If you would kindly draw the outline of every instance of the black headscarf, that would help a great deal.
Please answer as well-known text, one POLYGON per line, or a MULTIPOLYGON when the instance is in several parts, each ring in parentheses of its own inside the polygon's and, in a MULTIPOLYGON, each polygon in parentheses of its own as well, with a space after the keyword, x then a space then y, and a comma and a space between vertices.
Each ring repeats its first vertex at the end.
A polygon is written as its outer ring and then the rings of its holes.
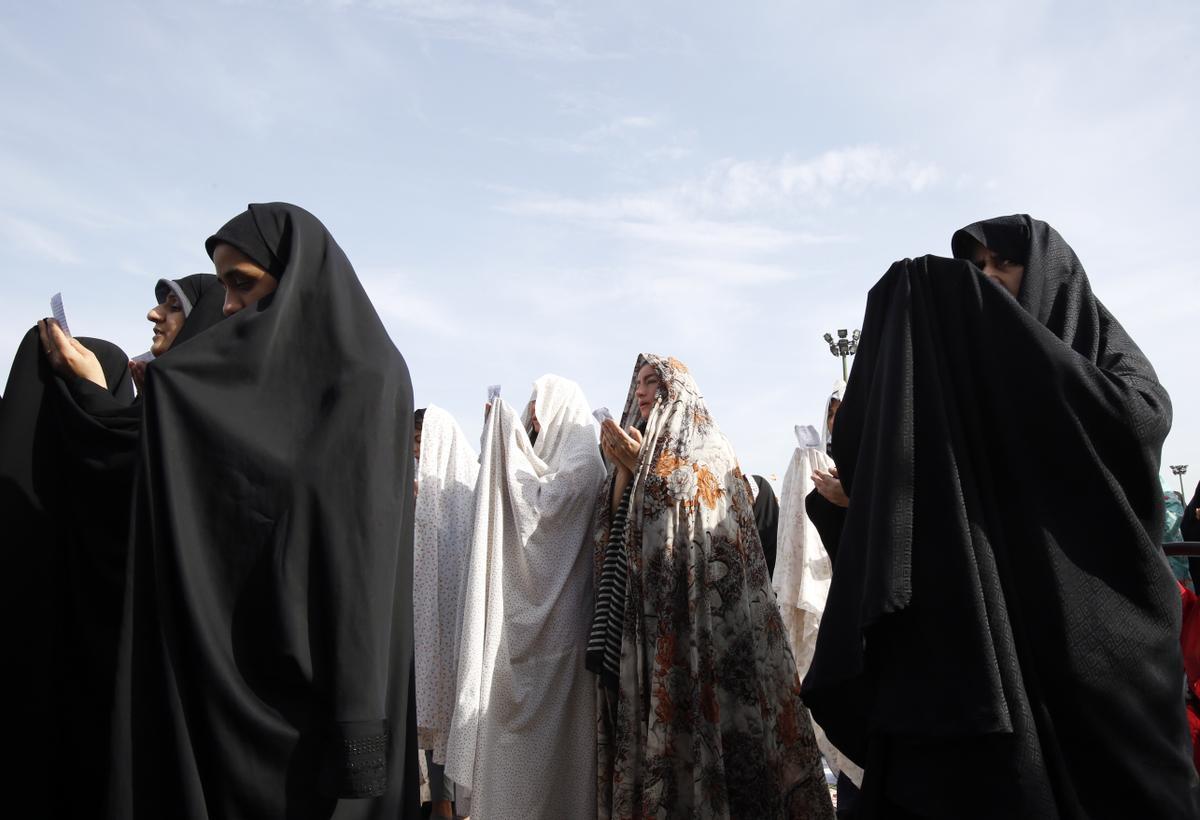
POLYGON ((753 475, 749 478, 754 481, 758 489, 753 506, 756 528, 759 534, 769 574, 773 574, 773 569, 776 561, 779 505, 775 494, 769 482, 763 476, 753 475))
POLYGON ((863 791, 868 813, 909 812, 923 816, 1094 817, 1151 805, 1160 817, 1193 817, 1192 769, 1180 701, 1179 595, 1160 548, 1162 503, 1157 475, 1161 445, 1170 426, 1170 402, 1147 359, 1093 294, 1076 255, 1049 225, 1023 216, 982 222, 963 231, 1027 267, 1018 302, 968 262, 927 257, 895 263, 870 293, 859 352, 836 423, 835 456, 850 503, 813 663, 804 687, 806 702, 833 742, 867 768, 863 791))
POLYGON ((248 210, 234 217, 206 240, 205 248, 211 259, 218 244, 228 244, 245 254, 250 260, 278 279, 282 279, 289 267, 287 258, 280 256, 281 249, 289 247, 293 240, 291 233, 293 227, 286 211, 262 205, 251 205, 248 210))
POLYGON ((199 273, 173 280, 163 279, 158 282, 155 292, 160 304, 172 291, 179 298, 185 313, 185 320, 172 343, 172 349, 186 342, 224 318, 223 309, 225 292, 215 274, 199 273))
MULTIPOLYGON (((102 802, 108 767, 108 719, 121 607, 129 490, 111 475, 121 467, 121 456, 109 449, 107 431, 73 403, 67 382, 52 371, 41 349, 38 331, 33 327, 22 339, 13 362, 0 411, 0 524, 3 528, 3 566, 0 598, 4 603, 0 639, 7 661, 6 690, 9 694, 6 734, 20 740, 20 752, 12 754, 4 769, 12 781, 6 808, 13 817, 96 817, 102 802), (46 761, 60 759, 67 749, 72 759, 72 787, 63 788, 60 770, 46 761)), ((107 341, 78 337, 78 341, 98 356, 108 388, 94 387, 116 406, 128 406, 134 396, 125 353, 107 341)))
POLYGON ((408 372, 342 250, 315 216, 291 204, 253 205, 208 241, 209 250, 224 241, 255 248, 280 281, 272 298, 235 314, 149 369, 144 398, 145 422, 134 505, 131 561, 118 684, 112 816, 124 818, 198 817, 390 818, 414 816, 417 806, 412 658, 412 395, 408 372))

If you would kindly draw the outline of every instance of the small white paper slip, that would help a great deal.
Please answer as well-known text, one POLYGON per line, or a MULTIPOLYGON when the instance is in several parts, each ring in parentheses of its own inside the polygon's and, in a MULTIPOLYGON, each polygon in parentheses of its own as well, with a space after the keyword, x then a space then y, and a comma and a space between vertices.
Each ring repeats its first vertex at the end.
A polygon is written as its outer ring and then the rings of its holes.
POLYGON ((808 448, 820 448, 820 437, 815 427, 811 425, 796 425, 794 429, 798 441, 801 447, 808 448))
POLYGON ((150 362, 156 358, 154 354, 148 351, 132 358, 131 361, 142 362, 150 362))
POLYGON ((602 423, 607 420, 611 420, 613 417, 608 407, 600 407, 595 409, 592 414, 598 423, 602 423))
POLYGON ((501 389, 501 385, 497 384, 488 386, 488 401, 493 402, 500 397, 501 389))
POLYGON ((61 292, 52 295, 50 302, 52 315, 64 333, 70 336, 71 334, 65 313, 61 292))

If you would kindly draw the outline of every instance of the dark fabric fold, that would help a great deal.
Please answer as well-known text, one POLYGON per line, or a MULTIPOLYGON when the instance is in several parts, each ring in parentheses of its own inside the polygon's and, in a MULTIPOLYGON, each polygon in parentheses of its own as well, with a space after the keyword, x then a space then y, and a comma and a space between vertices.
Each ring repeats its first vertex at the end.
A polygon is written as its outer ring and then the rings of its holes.
POLYGON ((408 372, 342 250, 317 218, 294 205, 252 205, 238 223, 248 223, 282 275, 275 293, 225 320, 148 368, 119 675, 114 747, 116 769, 110 811, 112 818, 212 817, 409 818, 418 812, 412 673, 412 393, 408 372))
POLYGON ((805 511, 807 516, 817 530, 823 544, 830 557, 831 562, 836 566, 837 556, 837 551, 845 521, 846 509, 834 504, 822 496, 815 488, 805 498, 805 511))
POLYGON ((804 684, 805 700, 833 743, 865 767, 864 816, 1092 817, 1124 816, 1135 806, 1161 817, 1193 817, 1191 769, 1179 682, 1179 596, 1160 548, 1162 509, 1157 477, 1161 444, 1170 426, 1170 402, 1147 359, 1091 291, 1079 260, 1051 227, 1026 216, 966 229, 1027 266, 1019 303, 968 262, 928 257, 896 263, 870 292, 856 363, 836 422, 835 457, 850 500, 814 661, 804 684))
POLYGON ((769 482, 761 475, 752 475, 749 479, 755 482, 758 492, 753 505, 754 516, 769 574, 773 575, 776 560, 778 528, 779 506, 777 498, 769 482))

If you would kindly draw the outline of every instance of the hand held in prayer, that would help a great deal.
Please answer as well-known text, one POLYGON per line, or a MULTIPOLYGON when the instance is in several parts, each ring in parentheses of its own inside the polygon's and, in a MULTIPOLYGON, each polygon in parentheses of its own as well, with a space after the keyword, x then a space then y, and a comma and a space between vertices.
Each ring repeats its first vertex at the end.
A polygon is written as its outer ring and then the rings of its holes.
POLYGON ((832 467, 830 471, 816 470, 812 475, 812 479, 819 494, 827 500, 839 507, 848 507, 849 499, 837 475, 837 469, 832 467))
POLYGON ((630 473, 635 469, 642 442, 641 432, 632 426, 626 431, 622 431, 615 421, 608 419, 601 426, 601 440, 604 453, 608 459, 617 465, 618 469, 630 473))
POLYGON ((38 322, 39 337, 51 367, 58 374, 64 376, 74 375, 94 383, 102 388, 107 389, 106 379, 101 364, 93 353, 76 340, 65 333, 55 319, 43 319, 38 322))

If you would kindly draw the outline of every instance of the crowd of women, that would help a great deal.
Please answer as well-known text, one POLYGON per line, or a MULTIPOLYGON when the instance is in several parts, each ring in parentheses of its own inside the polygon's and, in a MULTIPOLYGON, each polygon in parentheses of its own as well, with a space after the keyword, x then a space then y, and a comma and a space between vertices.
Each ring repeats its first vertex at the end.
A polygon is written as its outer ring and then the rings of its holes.
POLYGON ((216 272, 158 282, 149 362, 43 319, 21 341, 0 405, 0 518, 5 528, 5 624, 17 709, 10 715, 12 816, 88 818, 416 818, 423 769, 434 815, 479 818, 833 818, 823 763, 839 777, 837 815, 870 818, 1196 817, 1196 785, 1185 698, 1180 589, 1162 552, 1163 499, 1157 474, 1172 407, 1149 362, 1092 292, 1080 260, 1052 227, 1024 215, 987 220, 953 234, 952 256, 898 261, 869 293, 857 363, 814 427, 803 427, 776 506, 769 483, 744 474, 690 370, 673 356, 639 355, 620 419, 594 407, 575 381, 546 374, 514 405, 493 389, 476 449, 457 419, 434 404, 415 412, 409 373, 342 250, 315 216, 291 204, 250 205, 205 242, 216 272))

